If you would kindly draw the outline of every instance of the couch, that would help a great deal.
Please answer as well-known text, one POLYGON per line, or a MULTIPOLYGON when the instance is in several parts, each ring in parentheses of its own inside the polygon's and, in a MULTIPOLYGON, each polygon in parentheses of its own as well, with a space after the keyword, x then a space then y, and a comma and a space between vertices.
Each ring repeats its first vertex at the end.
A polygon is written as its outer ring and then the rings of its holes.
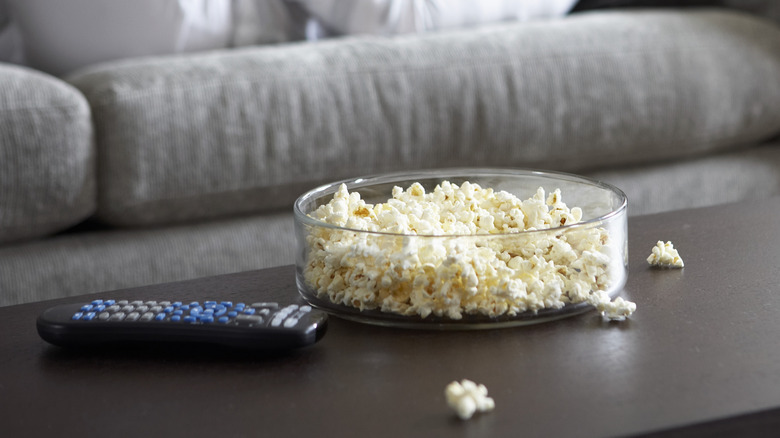
POLYGON ((767 18, 725 9, 596 10, 559 19, 388 38, 361 37, 122 60, 91 66, 62 79, 22 67, 0 63, 0 306, 288 264, 295 260, 291 205, 298 195, 322 183, 362 175, 401 170, 475 166, 548 169, 582 174, 611 183, 628 193, 630 216, 778 195, 780 183, 780 26, 767 18))

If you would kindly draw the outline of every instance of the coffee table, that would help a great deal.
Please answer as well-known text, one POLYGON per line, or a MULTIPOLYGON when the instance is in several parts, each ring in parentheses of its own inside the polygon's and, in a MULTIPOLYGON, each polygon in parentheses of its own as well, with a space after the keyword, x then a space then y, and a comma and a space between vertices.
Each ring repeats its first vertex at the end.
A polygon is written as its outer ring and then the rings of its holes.
MULTIPOLYGON (((699 436, 776 433, 780 416, 780 201, 775 199, 638 217, 629 219, 630 274, 623 296, 638 303, 638 311, 625 323, 604 322, 593 312, 534 326, 467 332, 425 331, 377 327, 331 318, 328 333, 317 345, 283 355, 251 355, 204 349, 130 348, 110 351, 76 352, 47 345, 35 332, 35 317, 47 307, 74 300, 58 300, 0 308, 0 411, 3 436, 168 436, 363 436, 382 437, 449 436, 699 436), (466 378, 486 385, 496 403, 495 411, 462 422, 446 407, 443 391, 449 382, 466 378), (672 240, 686 262, 684 270, 651 270, 645 260, 656 240, 672 240)), ((248 301, 297 299, 292 266, 89 295, 84 301, 102 297, 201 299, 205 297, 248 301)))

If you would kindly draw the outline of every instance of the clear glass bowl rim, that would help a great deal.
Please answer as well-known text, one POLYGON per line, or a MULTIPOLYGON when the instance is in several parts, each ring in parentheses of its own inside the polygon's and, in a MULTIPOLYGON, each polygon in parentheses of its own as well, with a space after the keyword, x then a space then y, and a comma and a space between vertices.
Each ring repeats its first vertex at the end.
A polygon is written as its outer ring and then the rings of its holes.
POLYGON ((627 197, 622 190, 610 184, 591 178, 570 173, 555 171, 524 168, 444 168, 440 169, 394 172, 350 178, 325 184, 310 190, 298 197, 294 204, 294 217, 298 222, 311 226, 329 228, 334 230, 388 236, 411 237, 448 238, 513 236, 537 233, 548 233, 563 230, 596 226, 618 216, 627 209, 627 197), (572 224, 552 228, 515 232, 488 234, 430 235, 418 234, 407 234, 362 230, 343 227, 327 223, 314 218, 303 212, 302 205, 322 195, 332 188, 335 192, 341 184, 346 184, 349 190, 380 184, 397 183, 403 181, 409 182, 424 179, 435 179, 485 177, 491 177, 502 176, 511 177, 534 176, 553 180, 558 179, 589 185, 611 192, 619 199, 620 205, 609 212, 600 216, 572 224))

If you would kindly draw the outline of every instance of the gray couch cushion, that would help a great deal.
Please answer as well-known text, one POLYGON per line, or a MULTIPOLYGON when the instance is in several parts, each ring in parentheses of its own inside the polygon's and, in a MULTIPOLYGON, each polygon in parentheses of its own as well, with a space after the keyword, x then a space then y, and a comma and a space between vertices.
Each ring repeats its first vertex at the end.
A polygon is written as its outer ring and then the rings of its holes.
POLYGON ((287 207, 302 190, 322 181, 391 170, 471 165, 536 167, 580 172, 600 167, 652 162, 742 146, 780 131, 780 27, 748 15, 715 11, 643 11, 586 13, 566 19, 392 39, 360 38, 156 59, 135 60, 93 68, 72 78, 72 83, 83 91, 94 108, 100 164, 99 216, 114 224, 149 224, 287 207))
POLYGON ((81 93, 63 81, 22 67, 0 64, 0 243, 16 241, 41 236, 61 230, 80 221, 94 212, 96 206, 94 153, 89 106, 81 93))
MULTIPOLYGON (((78 295, 87 293, 243 271, 292 263, 294 259, 294 233, 291 213, 280 213, 158 228, 128 229, 82 233, 66 233, 43 240, 0 246, 0 306, 78 295)), ((220 292, 218 288, 214 292, 217 299, 220 292)))
POLYGON ((747 150, 723 153, 666 163, 630 167, 616 170, 598 171, 587 176, 608 182, 622 189, 629 199, 629 215, 631 216, 735 202, 748 199, 763 199, 780 195, 780 141, 747 150))

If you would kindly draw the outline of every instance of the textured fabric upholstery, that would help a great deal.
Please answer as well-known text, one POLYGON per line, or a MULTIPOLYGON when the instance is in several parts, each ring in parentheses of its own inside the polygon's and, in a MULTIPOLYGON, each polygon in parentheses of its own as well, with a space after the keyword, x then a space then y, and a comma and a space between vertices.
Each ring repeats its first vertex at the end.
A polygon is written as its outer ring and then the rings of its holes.
MULTIPOLYGON (((293 263, 294 235, 291 214, 283 213, 158 228, 115 230, 65 234, 44 240, 0 246, 0 306, 47 299, 75 296, 87 293, 250 270, 293 263)), ((220 291, 214 290, 216 298, 220 291)))
MULTIPOLYGON (((0 306, 123 288, 289 264, 294 263, 295 251, 292 212, 284 212, 186 225, 144 229, 102 231, 91 233, 67 234, 40 241, 0 247, 0 306)), ((596 173, 589 175, 617 185, 625 191, 629 199, 629 215, 633 215, 709 205, 716 203, 780 195, 780 142, 762 147, 679 161, 671 165, 651 165, 613 171, 596 173)))
POLYGON ((77 90, 65 83, 47 75, 24 68, 0 63, 0 165, 0 243, 39 237, 61 230, 79 222, 94 212, 96 205, 94 157, 90 111, 85 99, 77 90))
POLYGON ((522 166, 582 172, 613 165, 632 165, 697 155, 756 142, 780 131, 780 28, 757 18, 723 11, 639 11, 579 14, 568 19, 392 39, 362 38, 123 62, 84 71, 70 80, 85 94, 94 109, 99 157, 99 218, 117 225, 155 224, 288 207, 298 194, 319 182, 384 171, 457 166, 522 166))
POLYGON ((632 167, 591 173, 589 176, 612 184, 623 189, 629 200, 629 216, 730 203, 748 199, 762 199, 780 195, 780 143, 773 143, 749 150, 710 155, 699 158, 632 167))

